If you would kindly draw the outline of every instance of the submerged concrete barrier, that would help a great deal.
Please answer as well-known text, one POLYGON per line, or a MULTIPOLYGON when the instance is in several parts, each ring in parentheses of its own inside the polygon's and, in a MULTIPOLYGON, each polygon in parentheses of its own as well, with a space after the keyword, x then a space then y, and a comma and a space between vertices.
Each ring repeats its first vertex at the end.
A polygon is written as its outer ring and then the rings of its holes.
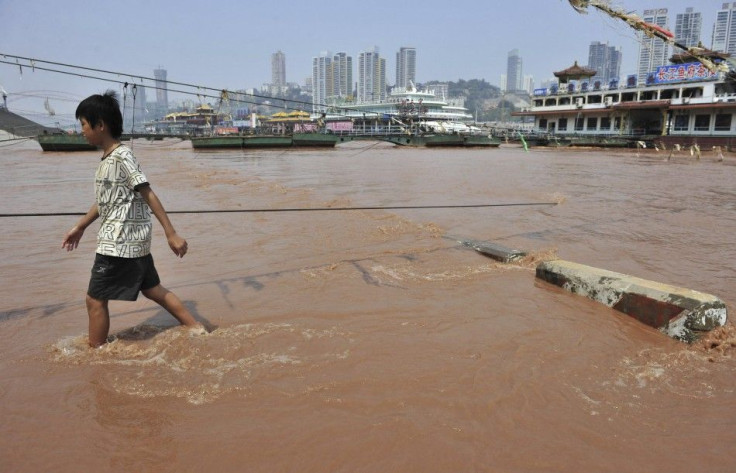
POLYGON ((460 242, 465 246, 473 249, 482 254, 504 263, 509 263, 525 257, 527 253, 520 250, 508 248, 504 246, 491 242, 486 241, 464 240, 460 242))
POLYGON ((583 295, 629 315, 644 323, 657 329, 676 339, 691 343, 704 333, 724 324, 728 318, 725 303, 713 295, 660 283, 562 260, 554 260, 540 263, 536 269, 536 277, 561 287, 573 293, 583 295))

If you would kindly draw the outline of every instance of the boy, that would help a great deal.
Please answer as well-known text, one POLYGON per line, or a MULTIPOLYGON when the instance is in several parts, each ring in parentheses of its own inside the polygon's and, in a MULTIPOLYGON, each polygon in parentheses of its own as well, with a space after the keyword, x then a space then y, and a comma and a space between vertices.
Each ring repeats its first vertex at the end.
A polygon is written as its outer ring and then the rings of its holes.
POLYGON ((61 247, 71 251, 76 249, 86 228, 100 216, 101 224, 97 239, 97 248, 86 300, 89 322, 89 346, 98 347, 106 343, 110 325, 108 300, 136 300, 139 291, 171 313, 182 325, 203 330, 202 325, 196 321, 177 296, 161 285, 150 251, 152 227, 150 213, 154 214, 164 229, 170 247, 177 256, 182 257, 188 252, 187 241, 177 234, 157 196, 152 189, 130 149, 119 142, 122 132, 122 116, 115 91, 108 90, 104 95, 92 95, 78 105, 75 115, 80 121, 85 140, 104 151, 95 176, 96 203, 65 236, 61 247))

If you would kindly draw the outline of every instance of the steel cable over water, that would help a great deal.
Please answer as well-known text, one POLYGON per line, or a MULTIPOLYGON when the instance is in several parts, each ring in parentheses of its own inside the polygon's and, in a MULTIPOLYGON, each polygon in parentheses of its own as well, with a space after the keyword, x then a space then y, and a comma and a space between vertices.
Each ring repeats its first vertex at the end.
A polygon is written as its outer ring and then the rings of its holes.
MULTIPOLYGON (((440 205, 420 205, 388 206, 366 206, 344 207, 318 207, 296 208, 265 208, 243 209, 222 209, 200 210, 175 210, 167 211, 168 214, 205 214, 228 213, 276 213, 322 211, 346 211, 369 210, 401 210, 424 209, 447 209, 470 208, 514 207, 533 206, 557 206, 558 202, 518 202, 514 203, 478 204, 440 205)), ((65 216, 81 216, 87 214, 84 212, 37 212, 33 213, 0 213, 0 218, 42 217, 65 216)))

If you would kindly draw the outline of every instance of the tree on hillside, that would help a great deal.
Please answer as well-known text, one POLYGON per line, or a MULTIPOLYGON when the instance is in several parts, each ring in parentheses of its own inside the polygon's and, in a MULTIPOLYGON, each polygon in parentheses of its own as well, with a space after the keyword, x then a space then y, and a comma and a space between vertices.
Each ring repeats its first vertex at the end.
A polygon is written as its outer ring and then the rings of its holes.
MULTIPOLYGON (((460 79, 456 82, 452 81, 448 82, 448 92, 450 97, 463 97, 465 100, 465 106, 472 115, 477 116, 478 121, 508 121, 514 119, 509 115, 516 109, 512 102, 504 99, 504 95, 498 86, 492 85, 487 82, 483 79, 472 79, 468 80, 460 79)), ((432 81, 425 84, 425 86, 429 86, 440 83, 439 81, 432 81)))

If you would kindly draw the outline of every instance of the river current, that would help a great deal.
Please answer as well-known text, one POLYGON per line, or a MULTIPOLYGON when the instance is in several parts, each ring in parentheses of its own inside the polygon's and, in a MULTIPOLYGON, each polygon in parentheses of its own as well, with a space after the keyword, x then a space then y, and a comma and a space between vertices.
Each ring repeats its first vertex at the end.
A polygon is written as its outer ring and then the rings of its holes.
MULTIPOLYGON (((505 204, 550 202, 557 205, 431 209, 171 214, 176 229, 189 241, 189 253, 180 261, 168 248, 160 226, 155 221, 153 252, 163 285, 174 291, 211 332, 205 335, 190 334, 150 301, 111 302, 111 343, 98 350, 86 349, 87 316, 83 300, 93 259, 96 224, 89 228, 76 252, 61 250, 63 234, 79 219, 74 216, 3 218, 0 228, 0 433, 0 471, 221 472, 552 472, 736 472, 736 331, 731 323, 693 346, 677 342, 619 312, 535 279, 534 266, 544 259, 559 258, 713 294, 724 300, 733 318, 736 284, 736 156, 729 154, 721 161, 709 150, 698 160, 684 150, 672 156, 655 150, 523 149, 506 145, 496 149, 415 149, 359 141, 324 150, 194 151, 186 141, 140 142, 132 144, 144 171, 168 211, 505 204), (513 264, 499 264, 460 243, 471 238, 529 251, 528 258, 513 264)), ((85 212, 93 202, 93 176, 100 152, 45 153, 31 141, 1 146, 0 213, 85 212)))

